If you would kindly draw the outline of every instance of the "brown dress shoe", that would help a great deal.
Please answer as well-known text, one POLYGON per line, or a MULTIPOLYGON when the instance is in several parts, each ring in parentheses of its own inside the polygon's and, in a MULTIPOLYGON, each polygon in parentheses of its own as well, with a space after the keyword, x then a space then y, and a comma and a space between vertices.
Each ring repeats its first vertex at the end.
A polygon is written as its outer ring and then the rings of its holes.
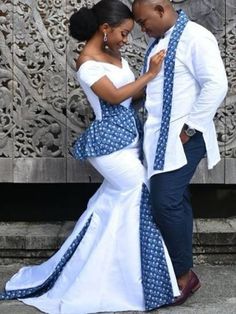
POLYGON ((179 297, 177 297, 173 303, 173 305, 180 305, 184 303, 187 299, 190 296, 195 292, 201 287, 201 284, 196 274, 191 270, 190 273, 190 278, 188 282, 184 288, 183 288, 179 297))

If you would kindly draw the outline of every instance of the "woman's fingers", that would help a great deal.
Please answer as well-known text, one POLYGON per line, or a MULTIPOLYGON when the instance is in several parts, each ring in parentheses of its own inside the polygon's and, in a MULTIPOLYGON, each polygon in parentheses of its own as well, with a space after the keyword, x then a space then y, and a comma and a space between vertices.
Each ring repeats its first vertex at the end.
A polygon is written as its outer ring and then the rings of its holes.
POLYGON ((160 51, 151 57, 149 67, 149 72, 150 72, 156 75, 157 74, 158 74, 161 68, 163 60, 165 56, 165 50, 160 50, 160 51))
POLYGON ((165 56, 165 50, 162 50, 160 51, 153 56, 152 59, 154 61, 159 62, 163 60, 165 56))

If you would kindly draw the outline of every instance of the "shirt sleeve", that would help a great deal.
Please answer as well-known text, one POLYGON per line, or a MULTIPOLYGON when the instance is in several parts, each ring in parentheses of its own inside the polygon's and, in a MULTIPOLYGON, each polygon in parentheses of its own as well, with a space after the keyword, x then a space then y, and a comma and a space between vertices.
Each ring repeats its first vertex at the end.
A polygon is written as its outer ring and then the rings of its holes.
POLYGON ((105 70, 101 63, 100 63, 96 61, 91 60, 87 61, 82 64, 77 72, 77 78, 79 82, 81 81, 85 83, 90 87, 96 82, 104 76, 106 75, 105 70))
POLYGON ((191 41, 186 56, 186 64, 192 74, 196 80, 200 87, 200 93, 196 102, 193 106, 186 123, 192 127, 202 132, 206 130, 210 123, 213 119, 218 107, 221 105, 226 95, 228 88, 227 78, 225 68, 220 53, 216 39, 210 32, 207 31, 202 33, 191 41))

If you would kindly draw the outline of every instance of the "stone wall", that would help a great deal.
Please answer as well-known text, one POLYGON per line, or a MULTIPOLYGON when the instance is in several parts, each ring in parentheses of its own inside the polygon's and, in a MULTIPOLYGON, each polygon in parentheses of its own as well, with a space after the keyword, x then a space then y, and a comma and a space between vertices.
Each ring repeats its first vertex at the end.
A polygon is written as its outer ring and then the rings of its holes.
MULTIPOLYGON (((67 21, 74 10, 86 5, 91 6, 95 1, 55 0, 2 0, 0 4, 0 178, 0 182, 21 182, 25 183, 42 182, 98 182, 102 179, 87 163, 83 163, 73 160, 71 153, 71 147, 75 138, 88 126, 93 117, 92 112, 82 92, 75 79, 75 59, 83 45, 77 43, 68 36, 67 21)), ((236 183, 236 121, 235 117, 236 99, 236 5, 235 0, 174 0, 175 8, 182 8, 187 12, 191 19, 200 23, 213 32, 217 38, 226 67, 229 83, 229 90, 226 100, 218 110, 215 120, 222 160, 213 171, 207 171, 205 159, 201 163, 193 180, 194 183, 218 183, 223 184, 236 183)), ((147 39, 136 26, 132 34, 130 42, 123 52, 137 76, 141 67, 147 39)), ((130 5, 132 1, 127 0, 124 2, 130 5)))

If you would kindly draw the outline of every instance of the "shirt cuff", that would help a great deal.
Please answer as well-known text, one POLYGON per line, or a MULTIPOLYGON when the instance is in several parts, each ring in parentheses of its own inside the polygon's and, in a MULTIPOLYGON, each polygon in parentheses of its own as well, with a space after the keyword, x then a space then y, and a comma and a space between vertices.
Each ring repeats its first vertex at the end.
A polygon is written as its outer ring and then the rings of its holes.
POLYGON ((203 133, 205 130, 205 128, 195 123, 190 120, 186 121, 185 124, 187 124, 189 127, 194 129, 203 133))

